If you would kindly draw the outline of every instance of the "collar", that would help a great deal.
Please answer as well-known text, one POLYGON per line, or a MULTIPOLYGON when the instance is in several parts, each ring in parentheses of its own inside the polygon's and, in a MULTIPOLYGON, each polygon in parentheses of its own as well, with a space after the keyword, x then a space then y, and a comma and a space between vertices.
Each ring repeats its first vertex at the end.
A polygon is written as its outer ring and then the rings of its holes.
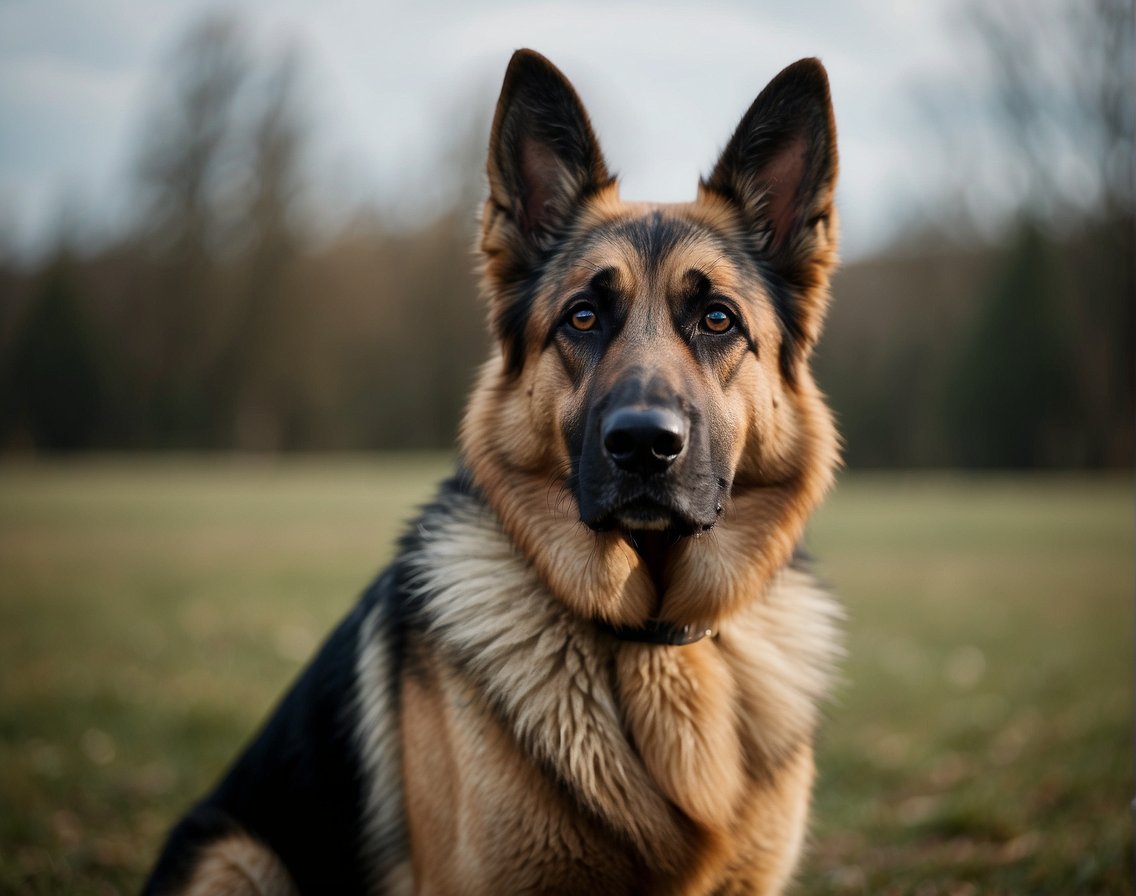
POLYGON ((601 619, 596 621, 597 626, 602 630, 623 641, 673 646, 683 646, 691 644, 713 634, 713 630, 704 626, 689 624, 681 626, 660 619, 647 619, 641 627, 618 626, 601 619))

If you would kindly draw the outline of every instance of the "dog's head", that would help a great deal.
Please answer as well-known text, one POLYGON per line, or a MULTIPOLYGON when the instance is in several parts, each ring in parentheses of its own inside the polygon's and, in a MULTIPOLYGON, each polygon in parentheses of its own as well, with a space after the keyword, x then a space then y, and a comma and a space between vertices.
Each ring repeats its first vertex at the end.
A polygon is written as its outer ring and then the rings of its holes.
POLYGON ((519 51, 510 62, 493 124, 488 159, 489 193, 482 218, 483 281, 501 353, 488 364, 463 427, 463 449, 479 484, 511 533, 562 599, 586 614, 634 624, 654 612, 681 622, 715 620, 755 590, 787 559, 807 515, 828 483, 836 455, 830 418, 812 382, 807 359, 821 328, 837 241, 833 199, 837 166, 835 130, 825 71, 817 60, 803 60, 782 71, 752 104, 693 203, 674 205, 624 203, 620 198, 579 98, 561 73, 536 52, 519 51))

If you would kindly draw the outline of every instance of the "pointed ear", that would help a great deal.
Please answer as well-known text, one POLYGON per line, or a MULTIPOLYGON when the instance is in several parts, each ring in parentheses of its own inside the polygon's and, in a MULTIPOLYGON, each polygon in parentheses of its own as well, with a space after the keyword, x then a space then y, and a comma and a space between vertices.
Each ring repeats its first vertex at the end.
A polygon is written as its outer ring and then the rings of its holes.
POLYGON ((520 371, 524 356, 524 332, 530 311, 533 274, 539 270, 545 252, 564 236, 588 196, 613 183, 581 101, 564 75, 544 57, 528 49, 515 52, 507 69, 490 136, 488 163, 489 194, 481 218, 481 249, 484 257, 483 282, 488 297, 493 330, 503 345, 509 371, 520 371))
POLYGON ((507 69, 490 136, 488 163, 490 199, 508 218, 520 238, 541 249, 563 231, 573 217, 581 199, 612 181, 581 101, 564 75, 543 56, 528 49, 515 52, 507 69))
POLYGON ((817 59, 803 59, 789 66, 773 79, 747 111, 710 176, 700 186, 736 204, 747 227, 755 256, 781 283, 788 295, 778 297, 780 312, 791 336, 803 337, 806 350, 816 341, 827 302, 828 273, 836 262, 836 229, 834 197, 838 166, 835 125, 826 70, 817 59))

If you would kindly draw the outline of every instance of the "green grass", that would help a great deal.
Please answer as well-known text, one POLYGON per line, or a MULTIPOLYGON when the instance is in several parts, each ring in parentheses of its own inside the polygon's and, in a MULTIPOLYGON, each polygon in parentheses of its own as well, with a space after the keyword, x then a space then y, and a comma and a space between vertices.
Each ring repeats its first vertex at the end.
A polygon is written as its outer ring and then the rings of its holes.
MULTIPOLYGON (((816 520, 809 539, 821 572, 848 605, 849 657, 822 734, 813 841, 798 893, 1130 893, 1132 553, 1132 489, 1127 478, 848 476, 816 520)), ((402 520, 447 469, 445 458, 401 457, 271 461, 119 459, 61 464, 0 466, 0 892, 112 894, 135 891, 168 825, 220 772, 327 631, 389 555, 402 520)))
POLYGON ((1132 796, 1132 490, 1128 479, 907 477, 848 477, 814 526, 812 544, 849 608, 849 651, 845 685, 833 703, 821 743, 814 849, 800 888, 807 893, 1131 893, 1129 800, 1132 796))

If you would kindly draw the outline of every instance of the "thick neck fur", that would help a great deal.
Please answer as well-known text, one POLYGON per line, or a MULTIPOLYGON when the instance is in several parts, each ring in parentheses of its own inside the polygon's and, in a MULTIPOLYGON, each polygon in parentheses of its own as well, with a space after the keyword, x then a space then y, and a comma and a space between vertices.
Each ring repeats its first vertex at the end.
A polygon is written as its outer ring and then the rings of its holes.
POLYGON ((699 854, 745 810, 745 792, 808 746, 838 648, 836 605, 806 573, 787 567, 775 577, 762 600, 751 602, 721 625, 716 637, 678 648, 620 642, 571 610, 551 594, 542 577, 504 531, 498 518, 479 496, 465 493, 428 512, 419 522, 411 550, 404 559, 403 572, 428 643, 478 682, 507 729, 539 766, 557 769, 573 799, 633 845, 652 867, 676 875, 713 874, 699 854))
POLYGON ((795 395, 803 410, 793 439, 796 460, 776 480, 737 487, 719 524, 706 535, 684 539, 668 553, 666 575, 667 593, 660 595, 648 564, 621 532, 593 532, 581 523, 574 502, 560 499, 562 487, 538 466, 516 464, 507 459, 535 453, 533 447, 517 444, 515 417, 519 404, 500 399, 510 392, 499 356, 492 358, 482 369, 480 386, 474 390, 463 426, 462 450, 473 477, 519 551, 527 556, 550 591, 578 616, 634 627, 654 615, 677 625, 717 626, 761 597, 789 563, 809 517, 831 485, 838 452, 833 420, 811 378, 802 380, 795 395))

